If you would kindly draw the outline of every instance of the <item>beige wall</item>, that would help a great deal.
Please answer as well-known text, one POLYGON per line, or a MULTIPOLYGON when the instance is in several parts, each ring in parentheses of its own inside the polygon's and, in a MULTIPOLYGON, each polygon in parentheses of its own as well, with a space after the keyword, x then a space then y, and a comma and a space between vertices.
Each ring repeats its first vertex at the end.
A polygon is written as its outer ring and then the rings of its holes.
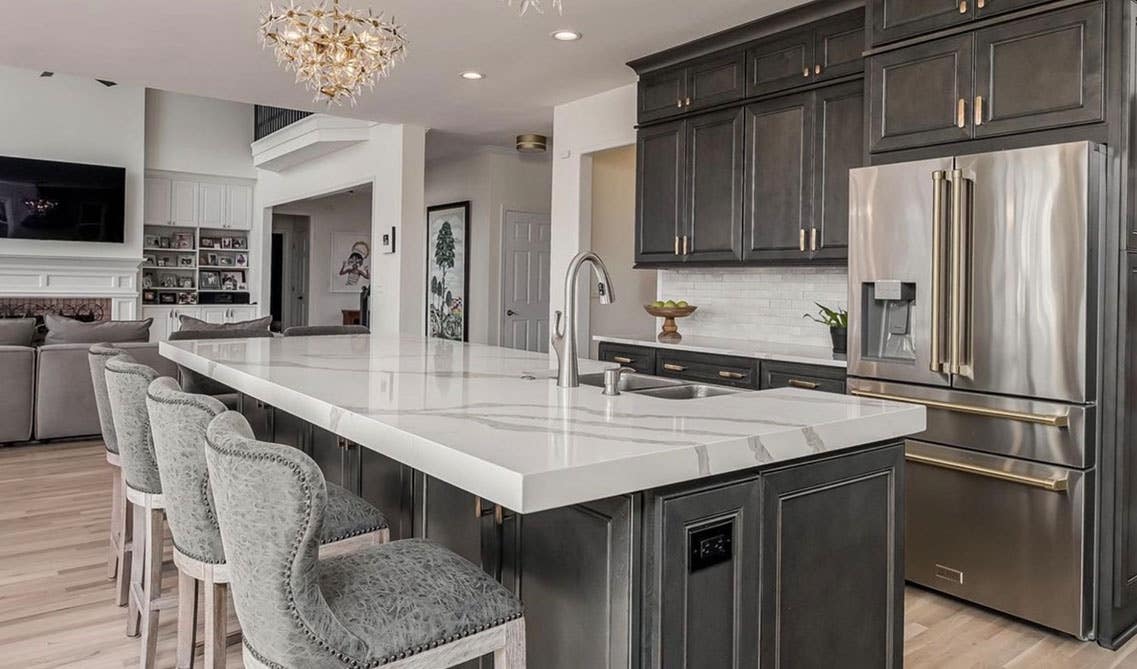
MULTIPOLYGON (((634 258, 635 176, 636 153, 633 145, 592 153, 591 249, 604 260, 612 279, 617 301, 610 305, 601 305, 596 294, 590 295, 590 334, 649 334, 655 331, 655 320, 640 306, 656 299, 657 272, 653 270, 633 270, 634 258)), ((592 343, 589 349, 595 357, 596 344, 592 343)))

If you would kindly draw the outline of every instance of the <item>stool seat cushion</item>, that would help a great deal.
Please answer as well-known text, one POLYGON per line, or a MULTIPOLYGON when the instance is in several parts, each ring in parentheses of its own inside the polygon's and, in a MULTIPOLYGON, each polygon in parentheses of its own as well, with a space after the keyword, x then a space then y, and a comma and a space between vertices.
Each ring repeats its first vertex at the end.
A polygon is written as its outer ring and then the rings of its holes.
POLYGON ((321 545, 388 528, 388 522, 384 515, 374 506, 362 498, 335 484, 326 482, 328 499, 319 540, 321 545))
POLYGON ((419 538, 388 543, 356 553, 319 561, 319 586, 324 598, 335 617, 350 633, 363 641, 368 650, 370 664, 376 661, 390 662, 504 623, 522 616, 522 605, 513 594, 472 563, 439 545, 419 538))

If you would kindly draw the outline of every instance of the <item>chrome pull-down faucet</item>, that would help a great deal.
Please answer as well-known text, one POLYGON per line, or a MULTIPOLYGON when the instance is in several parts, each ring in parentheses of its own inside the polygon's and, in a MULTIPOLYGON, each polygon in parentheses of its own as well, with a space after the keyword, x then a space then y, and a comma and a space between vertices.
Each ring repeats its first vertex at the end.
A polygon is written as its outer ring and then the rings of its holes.
POLYGON ((579 386, 576 327, 577 307, 577 277, 582 265, 586 263, 591 264, 596 278, 599 297, 601 304, 611 304, 614 300, 613 288, 605 265, 601 258, 590 250, 576 255, 569 264, 566 274, 564 290, 565 312, 556 311, 554 315, 553 332, 551 339, 551 344, 557 355, 558 363, 557 386, 571 388, 579 386))

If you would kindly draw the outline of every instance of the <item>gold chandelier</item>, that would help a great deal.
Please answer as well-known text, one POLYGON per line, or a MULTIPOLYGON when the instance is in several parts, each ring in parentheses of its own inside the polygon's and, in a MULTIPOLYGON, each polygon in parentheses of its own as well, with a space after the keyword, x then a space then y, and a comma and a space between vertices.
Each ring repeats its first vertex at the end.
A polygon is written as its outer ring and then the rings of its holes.
POLYGON ((364 87, 373 88, 377 78, 387 76, 395 63, 405 58, 407 42, 399 26, 371 13, 341 8, 338 0, 320 0, 308 9, 297 5, 295 0, 289 0, 289 5, 278 7, 270 4, 266 13, 262 16, 259 32, 262 44, 266 48, 272 46, 279 64, 296 73, 296 80, 315 92, 315 100, 340 104, 346 99, 353 105, 364 87))

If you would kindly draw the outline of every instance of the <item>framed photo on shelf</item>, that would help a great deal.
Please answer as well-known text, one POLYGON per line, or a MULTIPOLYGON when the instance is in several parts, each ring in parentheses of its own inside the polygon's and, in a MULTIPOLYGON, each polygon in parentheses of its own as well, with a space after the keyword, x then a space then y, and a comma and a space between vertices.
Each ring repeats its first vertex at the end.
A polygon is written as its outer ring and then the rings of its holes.
POLYGON ((158 295, 158 300, 160 304, 176 304, 177 298, 176 293, 168 292, 159 292, 158 295))
POLYGON ((234 257, 227 255, 223 255, 218 257, 219 266, 229 267, 234 266, 234 257))
POLYGON ((190 249, 194 248, 193 233, 179 232, 174 234, 173 244, 173 248, 180 249, 190 249))
POLYGON ((229 249, 233 248, 233 238, 229 237, 221 237, 220 240, 220 248, 225 249, 229 249))
POLYGON ((182 255, 178 257, 178 267, 194 267, 194 257, 191 255, 182 255))
POLYGON ((171 241, 169 237, 162 236, 157 238, 157 243, 158 241, 157 248, 167 249, 171 247, 171 241))
POLYGON ((148 289, 144 289, 142 293, 142 297, 143 303, 148 304, 152 304, 157 302, 157 295, 156 291, 148 289))
POLYGON ((469 227, 470 201, 464 201, 427 207, 427 257, 426 298, 427 306, 426 335, 430 337, 462 341, 468 341, 468 320, 467 287, 469 283, 469 227))
POLYGON ((174 288, 178 287, 177 277, 172 274, 162 274, 159 279, 160 285, 163 288, 174 288))
POLYGON ((218 254, 214 253, 208 253, 206 256, 207 261, 206 264, 210 266, 218 266, 219 262, 219 258, 218 254))
POLYGON ((202 237, 199 243, 201 248, 214 248, 214 242, 213 238, 207 237, 202 237))
POLYGON ((153 234, 145 234, 144 237, 144 247, 149 248, 154 248, 158 247, 158 236, 153 234))
POLYGON ((182 292, 177 294, 177 304, 197 304, 197 297, 196 293, 192 292, 182 292))
POLYGON ((193 282, 193 278, 188 276, 184 276, 179 279, 179 287, 182 288, 191 289, 194 287, 193 282))
POLYGON ((246 286, 243 272, 225 271, 221 273, 221 290, 234 291, 245 290, 246 286))
POLYGON ((148 273, 143 273, 142 280, 142 285, 143 289, 149 289, 154 287, 154 278, 153 274, 146 272, 148 273))
POLYGON ((248 262, 248 258, 246 254, 240 253, 235 256, 235 260, 236 266, 241 267, 247 266, 248 262))
POLYGON ((231 247, 234 249, 238 249, 243 250, 247 249, 247 238, 243 237, 233 237, 231 247))
POLYGON ((156 266, 161 267, 166 267, 173 266, 173 256, 165 255, 158 255, 157 258, 156 266))
POLYGON ((217 290, 221 288, 220 273, 213 271, 202 271, 199 275, 200 284, 199 288, 205 290, 217 290))
POLYGON ((143 266, 156 266, 157 262, 156 255, 147 253, 143 255, 143 266))

